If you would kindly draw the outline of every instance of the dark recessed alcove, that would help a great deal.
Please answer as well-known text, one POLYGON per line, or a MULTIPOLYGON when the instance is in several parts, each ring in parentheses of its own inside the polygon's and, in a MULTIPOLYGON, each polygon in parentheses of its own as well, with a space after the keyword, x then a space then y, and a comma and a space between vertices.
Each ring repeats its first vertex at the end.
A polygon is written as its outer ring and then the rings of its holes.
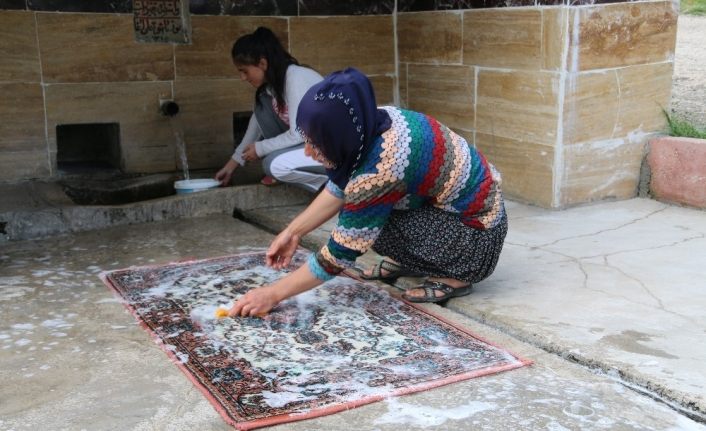
POLYGON ((78 171, 121 170, 122 166, 120 142, 120 129, 118 123, 93 123, 91 124, 74 124, 60 125, 56 126, 57 144, 57 166, 60 171, 66 173, 74 173, 78 171))
MULTIPOLYGON (((253 184, 259 182, 262 178, 264 174, 262 167, 262 163, 258 162, 251 162, 237 169, 232 178, 231 185, 253 184)), ((252 111, 242 111, 240 112, 234 112, 232 117, 233 135, 233 140, 234 148, 240 144, 247 130, 252 111)), ((225 163, 226 159, 222 162, 225 163)))
POLYGON ((246 111, 242 112, 233 112, 233 136, 234 146, 238 146, 242 140, 246 132, 250 118, 252 114, 252 111, 246 111))

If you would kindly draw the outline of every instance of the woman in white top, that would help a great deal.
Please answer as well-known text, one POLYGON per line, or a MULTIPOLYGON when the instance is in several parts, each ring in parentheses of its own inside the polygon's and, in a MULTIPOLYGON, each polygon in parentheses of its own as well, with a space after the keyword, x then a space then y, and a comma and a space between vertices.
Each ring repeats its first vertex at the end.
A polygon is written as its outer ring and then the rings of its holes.
POLYGON ((224 167, 216 173, 215 178, 223 185, 228 185, 235 170, 246 163, 262 159, 265 173, 277 181, 291 183, 314 192, 318 191, 327 181, 325 170, 321 164, 304 154, 303 139, 296 130, 296 115, 298 106, 303 96, 309 88, 323 79, 321 75, 312 69, 299 65, 296 59, 287 52, 270 29, 260 26, 255 32, 241 37, 234 43, 231 54, 234 63, 242 79, 257 88, 254 111, 242 141, 224 167))

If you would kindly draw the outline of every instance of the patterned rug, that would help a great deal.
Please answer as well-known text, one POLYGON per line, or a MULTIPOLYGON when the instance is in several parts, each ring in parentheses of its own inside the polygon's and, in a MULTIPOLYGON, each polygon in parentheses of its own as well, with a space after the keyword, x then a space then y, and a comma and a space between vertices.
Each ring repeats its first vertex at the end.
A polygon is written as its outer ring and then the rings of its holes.
MULTIPOLYGON (((461 380, 524 366, 526 362, 444 320, 392 296, 377 286, 339 277, 318 288, 285 301, 263 318, 215 318, 215 310, 220 306, 230 307, 235 299, 250 289, 274 281, 284 273, 265 267, 263 252, 157 266, 124 269, 101 274, 102 279, 123 298, 127 307, 147 330, 153 334, 167 353, 208 398, 229 424, 243 430, 330 414, 393 396, 415 392, 461 380)), ((293 263, 294 268, 305 260, 306 254, 298 252, 293 263)))

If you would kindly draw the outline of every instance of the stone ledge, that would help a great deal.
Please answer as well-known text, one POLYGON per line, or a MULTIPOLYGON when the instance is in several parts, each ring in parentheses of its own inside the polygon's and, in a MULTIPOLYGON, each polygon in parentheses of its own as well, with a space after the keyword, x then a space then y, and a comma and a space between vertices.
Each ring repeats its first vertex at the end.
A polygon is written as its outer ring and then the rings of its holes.
POLYGON ((649 190, 651 197, 661 201, 699 208, 706 209, 706 140, 701 139, 674 137, 659 137, 650 141, 647 159, 647 164, 650 171, 650 179, 649 190))
POLYGON ((105 228, 110 226, 123 225, 196 217, 218 214, 232 214, 236 208, 242 211, 260 208, 273 208, 283 206, 306 204, 311 200, 311 194, 291 186, 266 187, 259 185, 247 185, 213 189, 190 194, 175 195, 167 197, 121 205, 103 206, 90 206, 68 205, 64 199, 61 204, 55 205, 49 202, 31 209, 26 208, 14 210, 6 207, 0 214, 0 243, 11 241, 27 240, 69 233, 105 228))

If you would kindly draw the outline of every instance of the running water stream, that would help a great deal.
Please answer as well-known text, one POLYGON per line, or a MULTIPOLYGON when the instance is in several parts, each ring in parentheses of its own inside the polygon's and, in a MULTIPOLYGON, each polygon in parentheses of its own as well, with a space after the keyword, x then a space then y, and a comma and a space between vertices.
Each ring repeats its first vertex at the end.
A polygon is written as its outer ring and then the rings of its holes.
POLYGON ((179 153, 180 158, 184 176, 184 180, 190 180, 189 171, 187 157, 186 152, 184 135, 183 128, 180 121, 175 115, 169 118, 172 129, 175 136, 177 149, 179 153))

